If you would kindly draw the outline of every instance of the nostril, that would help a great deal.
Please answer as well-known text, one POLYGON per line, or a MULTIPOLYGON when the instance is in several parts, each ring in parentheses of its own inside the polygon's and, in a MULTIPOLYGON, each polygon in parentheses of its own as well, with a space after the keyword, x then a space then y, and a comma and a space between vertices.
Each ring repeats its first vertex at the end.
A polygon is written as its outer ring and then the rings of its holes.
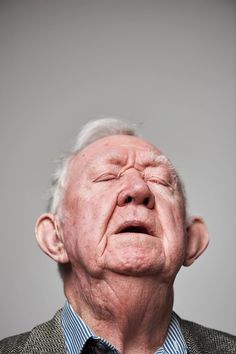
POLYGON ((143 203, 146 207, 148 205, 149 201, 149 197, 145 197, 143 201, 143 203))
POLYGON ((130 203, 132 201, 132 197, 131 196, 127 196, 125 200, 125 203, 130 203))
POLYGON ((120 191, 118 195, 117 202, 119 206, 126 206, 134 204, 135 205, 142 205, 146 207, 146 208, 153 209, 155 203, 155 199, 154 196, 147 186, 144 190, 144 186, 139 184, 138 186, 137 184, 133 186, 128 186, 128 187, 120 191))

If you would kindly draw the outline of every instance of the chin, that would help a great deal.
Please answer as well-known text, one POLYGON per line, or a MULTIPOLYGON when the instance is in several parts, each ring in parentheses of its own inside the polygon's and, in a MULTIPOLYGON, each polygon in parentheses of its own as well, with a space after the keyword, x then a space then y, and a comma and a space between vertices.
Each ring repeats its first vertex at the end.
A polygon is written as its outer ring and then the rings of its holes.
POLYGON ((122 275, 139 277, 151 275, 150 276, 161 274, 163 269, 162 264, 158 263, 155 264, 150 262, 146 263, 133 260, 134 261, 128 260, 130 261, 107 264, 106 269, 114 273, 116 273, 122 275))

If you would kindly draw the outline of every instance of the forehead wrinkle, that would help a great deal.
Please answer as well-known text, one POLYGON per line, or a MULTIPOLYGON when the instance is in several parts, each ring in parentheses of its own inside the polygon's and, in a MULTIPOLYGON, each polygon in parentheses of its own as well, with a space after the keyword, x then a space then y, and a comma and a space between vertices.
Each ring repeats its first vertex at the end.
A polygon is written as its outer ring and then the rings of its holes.
POLYGON ((125 163, 126 159, 126 157, 122 154, 116 151, 112 151, 112 150, 107 153, 103 153, 103 154, 96 158, 96 162, 94 161, 92 161, 98 165, 105 163, 109 163, 117 165, 122 165, 125 163))

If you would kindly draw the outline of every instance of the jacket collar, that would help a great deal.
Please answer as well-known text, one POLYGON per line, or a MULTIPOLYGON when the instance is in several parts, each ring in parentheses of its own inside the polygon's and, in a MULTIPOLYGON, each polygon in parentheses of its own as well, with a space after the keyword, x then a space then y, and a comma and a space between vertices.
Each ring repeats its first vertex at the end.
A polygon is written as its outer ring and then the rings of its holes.
MULTIPOLYGON (((37 326, 31 331, 29 336, 23 348, 21 353, 28 354, 37 354, 41 353, 46 354, 66 354, 66 349, 63 332, 61 326, 61 315, 62 309, 60 309, 55 315, 52 320, 49 321, 37 326)), ((192 333, 193 324, 187 321, 183 320, 175 314, 179 323, 184 337, 189 350, 190 354, 201 354, 202 352, 199 347, 192 333)))

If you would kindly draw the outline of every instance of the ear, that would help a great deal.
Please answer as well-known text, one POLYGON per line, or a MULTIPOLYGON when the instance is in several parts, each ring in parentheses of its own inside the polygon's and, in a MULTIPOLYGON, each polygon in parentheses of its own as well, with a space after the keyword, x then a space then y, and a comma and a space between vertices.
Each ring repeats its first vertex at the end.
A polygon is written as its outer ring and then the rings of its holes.
POLYGON ((189 266, 204 252, 208 245, 209 241, 208 233, 207 228, 203 220, 199 217, 193 217, 192 216, 190 225, 187 226, 187 228, 186 233, 187 231, 186 252, 185 257, 183 265, 188 266, 189 266))
POLYGON ((58 263, 68 263, 69 259, 67 253, 65 249, 62 235, 62 231, 56 219, 55 215, 49 213, 45 213, 39 217, 36 223, 35 228, 35 233, 38 245, 43 251, 45 253, 58 263))

